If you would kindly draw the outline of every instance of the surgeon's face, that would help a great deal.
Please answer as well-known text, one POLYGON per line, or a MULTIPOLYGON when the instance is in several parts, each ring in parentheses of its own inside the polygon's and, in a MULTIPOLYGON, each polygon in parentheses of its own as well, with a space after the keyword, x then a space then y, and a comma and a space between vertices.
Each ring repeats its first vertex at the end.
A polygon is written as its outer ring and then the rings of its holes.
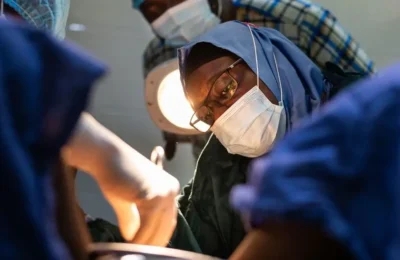
MULTIPOLYGON (((187 97, 196 113, 197 118, 211 126, 224 112, 244 95, 248 91, 254 87, 257 83, 256 75, 247 65, 244 61, 230 56, 226 56, 214 60, 201 66, 191 73, 187 79, 185 89, 187 97)), ((274 104, 278 104, 277 99, 268 87, 260 80, 260 89, 269 100, 274 104)))

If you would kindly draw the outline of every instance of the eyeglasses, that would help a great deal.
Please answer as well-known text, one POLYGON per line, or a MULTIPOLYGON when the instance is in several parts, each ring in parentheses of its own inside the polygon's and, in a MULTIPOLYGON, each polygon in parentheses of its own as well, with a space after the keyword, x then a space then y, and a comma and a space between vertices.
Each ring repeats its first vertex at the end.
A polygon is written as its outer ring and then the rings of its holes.
POLYGON ((190 125, 197 130, 201 132, 207 132, 212 126, 215 122, 214 115, 212 108, 215 106, 225 106, 228 101, 232 99, 238 87, 238 81, 229 73, 233 68, 243 60, 239 59, 221 73, 221 74, 214 82, 208 93, 206 98, 202 105, 195 111, 190 120, 190 125), (212 100, 210 98, 213 93, 217 98, 212 100))

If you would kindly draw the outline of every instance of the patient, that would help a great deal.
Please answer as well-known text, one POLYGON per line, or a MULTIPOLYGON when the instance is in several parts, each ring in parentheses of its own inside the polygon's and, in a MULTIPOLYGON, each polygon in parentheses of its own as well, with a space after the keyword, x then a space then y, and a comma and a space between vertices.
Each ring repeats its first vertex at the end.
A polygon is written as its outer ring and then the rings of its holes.
POLYGON ((265 157, 257 160, 252 166, 247 184, 235 187, 231 194, 231 202, 235 209, 239 211, 251 229, 249 234, 230 259, 326 259, 347 251, 352 255, 335 259, 368 259, 391 260, 400 259, 399 229, 400 207, 399 185, 400 175, 400 63, 397 64, 381 71, 377 76, 360 82, 339 96, 324 108, 313 118, 306 120, 299 128, 294 130, 265 157), (341 250, 322 251, 319 245, 324 241, 325 247, 336 248, 341 250))

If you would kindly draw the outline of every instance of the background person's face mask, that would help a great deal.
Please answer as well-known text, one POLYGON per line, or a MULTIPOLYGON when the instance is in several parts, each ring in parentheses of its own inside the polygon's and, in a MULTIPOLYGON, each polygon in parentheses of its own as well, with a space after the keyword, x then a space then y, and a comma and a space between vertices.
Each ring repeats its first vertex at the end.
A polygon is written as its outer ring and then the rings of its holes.
MULTIPOLYGON (((230 154, 237 154, 252 158, 260 156, 270 150, 276 139, 280 138, 285 134, 286 128, 286 116, 283 105, 282 98, 282 87, 277 62, 274 54, 274 58, 281 92, 281 100, 279 105, 272 104, 259 88, 259 79, 257 55, 255 42, 253 37, 253 41, 256 56, 257 78, 257 85, 250 90, 226 111, 222 114, 211 128, 212 131, 230 154)), ((253 36, 250 26, 249 27, 252 38, 253 36)))
POLYGON ((169 9, 158 18, 151 24, 154 32, 160 37, 166 40, 167 43, 173 46, 180 46, 186 44, 196 37, 208 31, 220 23, 220 19, 211 11, 209 4, 207 0, 187 0, 182 3, 169 9))

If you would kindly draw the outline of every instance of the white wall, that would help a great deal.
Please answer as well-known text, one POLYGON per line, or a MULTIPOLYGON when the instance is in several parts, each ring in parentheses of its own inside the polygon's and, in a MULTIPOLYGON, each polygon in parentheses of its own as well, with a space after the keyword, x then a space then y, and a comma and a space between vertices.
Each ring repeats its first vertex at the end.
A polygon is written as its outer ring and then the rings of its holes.
MULTIPOLYGON (((153 147, 162 143, 162 138, 160 132, 151 121, 147 113, 143 96, 144 85, 142 75, 141 61, 144 48, 152 36, 151 30, 139 13, 131 8, 131 0, 71 0, 71 6, 70 23, 81 23, 87 26, 87 32, 69 32, 67 36, 70 40, 75 41, 109 64, 111 71, 109 75, 98 87, 93 98, 91 109, 94 116, 102 123, 143 154, 148 157, 153 147)), ((336 14, 342 24, 348 29, 380 67, 391 63, 396 60, 400 59, 400 13, 400 2, 396 0, 320 0, 319 2, 336 14)), ((84 209, 93 216, 105 218, 114 222, 115 218, 110 208, 102 197, 95 183, 84 174, 79 174, 78 179, 78 196, 84 209)), ((186 183, 193 174, 194 163, 189 146, 179 146, 177 155, 173 161, 167 164, 166 169, 180 180, 182 184, 186 183)))
POLYGON ((375 60, 376 64, 380 67, 388 65, 396 61, 400 60, 400 50, 399 46, 400 42, 400 0, 382 0, 378 1, 374 0, 318 0, 317 2, 333 12, 343 26, 352 33, 353 37, 359 42, 371 58, 375 60))

